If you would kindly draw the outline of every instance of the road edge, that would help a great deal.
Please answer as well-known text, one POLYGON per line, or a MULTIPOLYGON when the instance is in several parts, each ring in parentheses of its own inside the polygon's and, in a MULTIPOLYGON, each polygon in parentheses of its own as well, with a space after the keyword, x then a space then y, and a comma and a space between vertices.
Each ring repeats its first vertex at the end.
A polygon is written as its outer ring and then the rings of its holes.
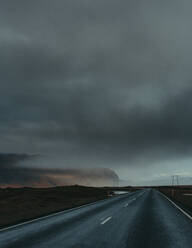
POLYGON ((71 212, 71 211, 75 210, 88 206, 92 205, 96 203, 108 200, 110 198, 105 198, 107 199, 104 199, 96 201, 82 205, 72 208, 63 210, 58 212, 53 213, 40 217, 26 221, 13 225, 6 227, 0 229, 0 232, 6 231, 10 229, 16 228, 16 227, 32 223, 36 221, 42 220, 47 218, 59 215, 63 213, 71 212))
MULTIPOLYGON (((81 208, 93 205, 97 203, 103 202, 108 200, 111 199, 111 198, 104 198, 106 199, 99 200, 89 203, 72 208, 63 210, 58 212, 53 213, 40 217, 26 221, 13 225, 6 227, 0 229, 0 232, 6 231, 10 229, 13 229, 20 226, 26 225, 32 223, 36 221, 42 220, 55 216, 65 213, 66 213, 77 210, 81 208)), ((116 198, 122 196, 120 195, 116 195, 112 197, 112 198, 116 198)), ((125 194, 129 194, 131 193, 127 193, 125 194)), ((133 191, 132 193, 134 193, 133 191)))
POLYGON ((184 210, 180 207, 168 197, 164 194, 160 192, 159 193, 171 203, 172 203, 172 205, 185 215, 187 217, 191 220, 192 220, 192 216, 189 214, 184 210))

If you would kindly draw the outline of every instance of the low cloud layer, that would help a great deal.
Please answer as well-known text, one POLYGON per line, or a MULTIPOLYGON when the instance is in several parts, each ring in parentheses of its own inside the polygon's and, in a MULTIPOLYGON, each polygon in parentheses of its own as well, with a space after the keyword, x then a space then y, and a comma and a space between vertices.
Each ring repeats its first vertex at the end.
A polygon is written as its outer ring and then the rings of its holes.
MULTIPOLYGON (((0 88, 0 138, 1 152, 8 153, 35 153, 52 156, 51 162, 47 163, 50 168, 106 167, 115 169, 123 177, 129 179, 129 172, 134 170, 135 180, 141 171, 145 170, 152 175, 159 171, 158 164, 192 159, 192 119, 191 115, 192 93, 192 39, 191 26, 192 18, 191 13, 192 3, 187 0, 182 1, 176 0, 157 1, 152 0, 132 1, 117 0, 81 1, 41 0, 29 2, 18 0, 17 2, 7 1, 0 3, 0 68, 1 81, 0 88)), ((188 166, 181 162, 180 170, 189 170, 188 166)), ((172 170, 169 166, 168 173, 175 173, 175 168, 173 164, 172 170)), ((46 160, 37 166, 46 167, 46 160)))
POLYGON ((72 185, 97 186, 117 186, 119 182, 119 179, 117 175, 113 170, 105 168, 96 168, 92 169, 88 168, 70 169, 61 169, 35 168, 27 166, 29 162, 35 163, 39 156, 34 155, 22 154, 0 154, 0 188, 3 187, 52 187, 57 186, 72 185))

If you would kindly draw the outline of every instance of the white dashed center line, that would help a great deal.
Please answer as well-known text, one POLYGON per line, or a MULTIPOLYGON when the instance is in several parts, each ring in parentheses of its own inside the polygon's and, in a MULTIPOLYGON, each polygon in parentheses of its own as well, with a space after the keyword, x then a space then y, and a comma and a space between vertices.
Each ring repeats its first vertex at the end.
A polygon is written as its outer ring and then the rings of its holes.
POLYGON ((113 218, 111 216, 107 218, 99 224, 103 225, 109 221, 109 220, 113 218))

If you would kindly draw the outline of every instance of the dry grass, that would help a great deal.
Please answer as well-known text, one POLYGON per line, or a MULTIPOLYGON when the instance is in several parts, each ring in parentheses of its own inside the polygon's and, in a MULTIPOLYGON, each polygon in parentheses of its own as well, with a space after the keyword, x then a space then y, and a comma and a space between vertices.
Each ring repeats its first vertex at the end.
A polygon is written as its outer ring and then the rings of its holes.
POLYGON ((176 201, 182 204, 187 207, 187 208, 192 209, 192 186, 179 186, 175 187, 161 187, 159 190, 166 195, 176 201))
POLYGON ((79 186, 68 186, 66 187, 44 188, 40 189, 34 188, 23 188, 13 189, 15 188, 0 189, 0 227, 3 227, 11 225, 42 216, 55 212, 71 208, 92 202, 103 199, 107 197, 107 190, 100 188, 85 187, 79 186))

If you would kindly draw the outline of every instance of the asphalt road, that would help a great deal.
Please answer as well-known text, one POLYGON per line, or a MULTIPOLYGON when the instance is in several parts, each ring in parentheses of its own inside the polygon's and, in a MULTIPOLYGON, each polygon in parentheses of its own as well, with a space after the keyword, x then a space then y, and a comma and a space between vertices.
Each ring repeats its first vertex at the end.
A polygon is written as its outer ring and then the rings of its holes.
POLYGON ((71 211, 67 211, 42 219, 26 224, 2 231, 0 231, 0 248, 78 248, 136 248, 140 247, 145 248, 192 248, 192 220, 186 216, 163 196, 155 190, 143 190, 132 193, 119 196, 82 207, 71 211))

